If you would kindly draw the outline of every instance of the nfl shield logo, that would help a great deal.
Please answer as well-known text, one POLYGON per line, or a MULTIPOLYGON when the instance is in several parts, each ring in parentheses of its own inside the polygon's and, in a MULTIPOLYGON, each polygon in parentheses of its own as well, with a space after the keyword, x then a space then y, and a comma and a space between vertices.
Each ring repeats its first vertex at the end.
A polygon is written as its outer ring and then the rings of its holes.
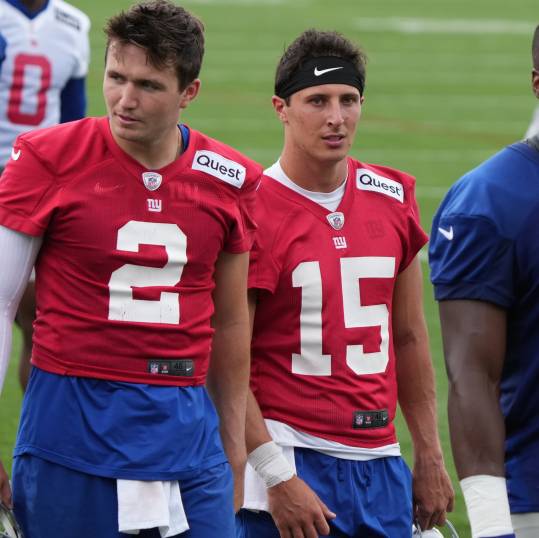
POLYGON ((150 364, 149 370, 151 374, 158 374, 159 372, 159 367, 158 363, 152 362, 150 364))
POLYGON ((143 182, 146 188, 151 191, 154 191, 159 188, 162 182, 162 177, 159 173, 155 172, 144 172, 142 175, 143 182))
POLYGON ((328 215, 327 214, 327 219, 329 223, 335 230, 339 230, 343 228, 344 224, 344 214, 341 212, 335 212, 328 215))

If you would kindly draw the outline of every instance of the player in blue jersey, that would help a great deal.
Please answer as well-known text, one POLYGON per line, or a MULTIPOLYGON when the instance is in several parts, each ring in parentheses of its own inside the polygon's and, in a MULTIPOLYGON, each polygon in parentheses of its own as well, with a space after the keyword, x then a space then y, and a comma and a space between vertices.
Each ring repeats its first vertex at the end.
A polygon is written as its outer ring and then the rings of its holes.
MULTIPOLYGON (((89 61, 89 35, 90 21, 84 13, 62 0, 0 0, 0 173, 10 156, 12 145, 18 135, 29 130, 83 118, 86 110, 85 80, 89 61)), ((26 387, 30 371, 30 360, 32 341, 32 325, 35 315, 35 295, 34 282, 32 277, 19 306, 17 321, 21 328, 23 337, 19 366, 19 378, 22 389, 26 387)))
MULTIPOLYGON (((432 280, 439 305, 446 363, 450 383, 449 402, 449 420, 454 457, 468 511, 473 538, 498 537, 536 538, 539 534, 539 397, 539 237, 539 140, 537 136, 509 146, 464 176, 450 189, 434 217, 429 254, 432 280)), ((532 84, 535 95, 539 98, 539 25, 533 37, 532 52, 533 61, 532 84)))
MULTIPOLYGON (((204 25, 195 17, 169 0, 155 0, 135 5, 108 20, 106 58, 103 86, 107 115, 36 130, 17 137, 0 185, 0 388, 7 368, 14 311, 35 259, 37 312, 32 353, 32 372, 24 399, 14 456, 12 477, 14 513, 28 538, 113 538, 140 533, 144 537, 229 538, 235 535, 234 508, 241 506, 245 463, 245 415, 249 370, 249 327, 247 301, 248 254, 255 229, 252 213, 261 167, 233 149, 177 121, 182 112, 198 95, 204 46, 204 25)), ((8 476, 0 464, 0 501, 11 503, 8 476)))

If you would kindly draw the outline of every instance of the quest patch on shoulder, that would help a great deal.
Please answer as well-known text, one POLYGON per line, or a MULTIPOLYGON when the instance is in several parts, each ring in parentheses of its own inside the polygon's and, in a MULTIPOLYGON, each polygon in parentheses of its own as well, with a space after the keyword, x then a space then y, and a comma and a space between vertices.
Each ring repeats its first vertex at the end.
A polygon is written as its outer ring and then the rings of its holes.
POLYGON ((396 181, 377 174, 371 170, 362 168, 356 171, 356 187, 361 190, 365 190, 369 191, 378 192, 394 198, 398 200, 402 203, 404 202, 404 192, 403 185, 396 181))
POLYGON ((219 154, 208 150, 198 150, 195 154, 192 165, 192 169, 198 170, 209 174, 237 188, 241 188, 245 180, 246 174, 246 168, 238 163, 234 161, 227 159, 219 154))

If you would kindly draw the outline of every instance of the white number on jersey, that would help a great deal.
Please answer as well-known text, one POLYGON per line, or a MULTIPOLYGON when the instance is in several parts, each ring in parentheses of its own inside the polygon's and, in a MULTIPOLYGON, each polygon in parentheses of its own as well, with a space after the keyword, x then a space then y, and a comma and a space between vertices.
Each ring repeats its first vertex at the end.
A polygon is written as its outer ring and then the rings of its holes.
POLYGON ((117 249, 132 252, 138 252, 140 244, 164 246, 168 257, 167 263, 161 268, 127 264, 112 272, 109 284, 109 319, 122 321, 173 324, 179 324, 180 314, 179 294, 172 292, 161 292, 159 300, 142 300, 133 298, 133 288, 156 287, 173 287, 180 281, 184 265, 187 261, 187 238, 178 226, 174 224, 130 221, 118 230, 117 249))
MULTIPOLYGON (((395 257, 353 257, 341 259, 341 279, 345 328, 380 327, 381 336, 380 351, 368 353, 364 352, 363 345, 348 345, 346 351, 346 364, 358 375, 373 374, 385 371, 389 358, 389 312, 386 304, 361 306, 360 280, 368 278, 393 278, 395 270, 395 257)), ((293 287, 302 287, 302 302, 300 318, 300 354, 292 354, 292 372, 297 374, 331 376, 331 355, 322 354, 322 278, 318 261, 300 263, 292 273, 293 287)))
POLYGON ((293 287, 302 287, 302 304, 300 318, 300 354, 292 354, 292 369, 293 373, 308 375, 322 375, 327 376, 331 375, 331 355, 322 355, 322 283, 319 262, 313 261, 300 263, 292 273, 293 281, 293 287))

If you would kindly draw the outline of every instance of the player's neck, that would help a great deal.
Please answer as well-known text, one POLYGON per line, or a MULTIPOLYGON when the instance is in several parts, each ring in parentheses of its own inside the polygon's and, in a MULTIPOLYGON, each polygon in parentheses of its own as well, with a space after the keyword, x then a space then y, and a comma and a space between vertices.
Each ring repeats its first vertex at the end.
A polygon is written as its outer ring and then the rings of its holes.
POLYGON ((21 0, 21 2, 30 12, 34 12, 37 11, 42 8, 42 7, 46 2, 46 0, 21 0))
POLYGON ((132 141, 112 135, 119 147, 134 159, 146 168, 150 170, 157 170, 166 166, 176 160, 181 153, 182 143, 181 131, 177 128, 172 131, 155 140, 150 143, 147 141, 132 141))
POLYGON ((345 158, 336 162, 320 161, 313 159, 307 159, 293 155, 291 152, 287 152, 285 147, 281 156, 280 161, 281 166, 285 174, 297 185, 307 190, 315 192, 332 192, 338 188, 346 179, 347 175, 347 159, 345 158))

